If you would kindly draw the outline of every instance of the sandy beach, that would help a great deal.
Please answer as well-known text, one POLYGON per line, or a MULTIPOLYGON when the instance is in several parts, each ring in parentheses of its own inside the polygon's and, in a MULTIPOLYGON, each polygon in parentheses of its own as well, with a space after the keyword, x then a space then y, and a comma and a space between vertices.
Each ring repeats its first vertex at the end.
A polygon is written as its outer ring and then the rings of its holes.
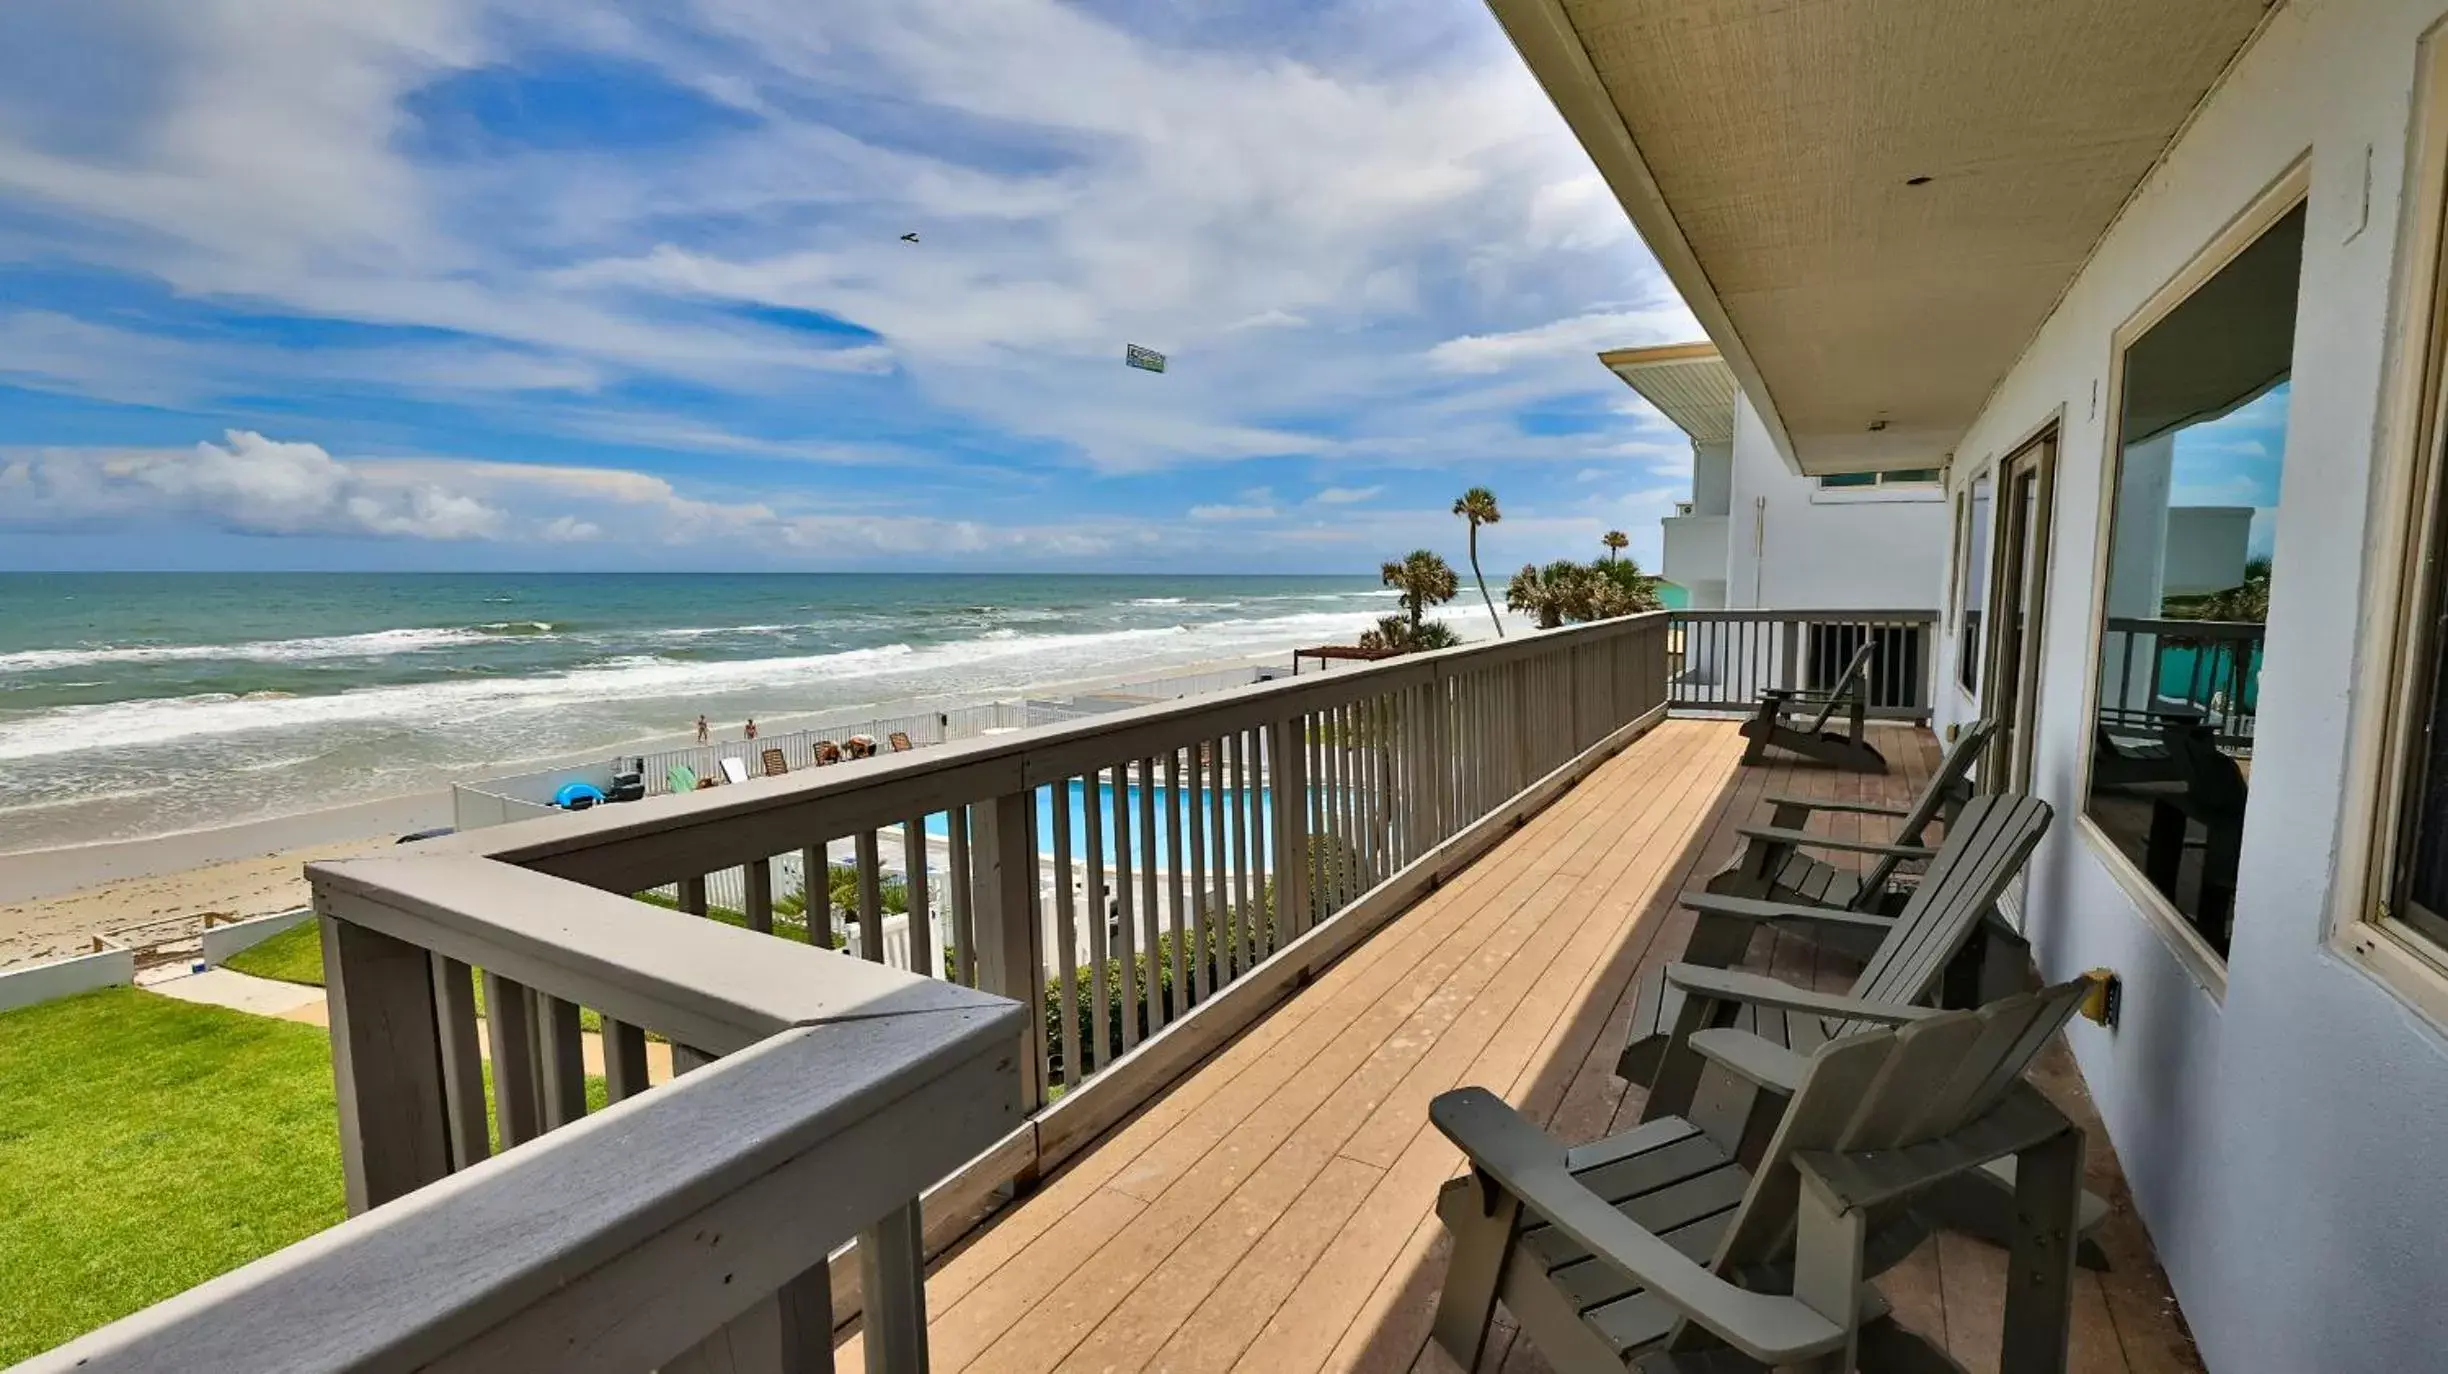
POLYGON ((239 917, 269 914, 303 905, 309 898, 302 866, 310 861, 359 855, 391 845, 393 836, 383 835, 309 845, 167 873, 127 878, 0 907, 0 966, 37 961, 85 951, 95 934, 119 934, 141 926, 140 937, 146 944, 195 934, 208 913, 239 917))

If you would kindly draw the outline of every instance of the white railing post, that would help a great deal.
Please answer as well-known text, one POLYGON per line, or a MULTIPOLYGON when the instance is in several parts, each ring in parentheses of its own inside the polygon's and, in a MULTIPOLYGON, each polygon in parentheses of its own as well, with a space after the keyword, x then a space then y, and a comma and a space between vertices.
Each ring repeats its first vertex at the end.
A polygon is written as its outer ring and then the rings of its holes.
POLYGON ((924 1374, 928 1367, 922 1224, 919 1202, 914 1198, 859 1234, 856 1252, 860 1263, 860 1288, 865 1366, 870 1374, 924 1374))
POLYGON ((1302 716, 1273 721, 1267 728, 1274 837, 1274 908, 1275 938, 1278 948, 1307 930, 1310 918, 1308 782, 1305 764, 1306 732, 1302 716))

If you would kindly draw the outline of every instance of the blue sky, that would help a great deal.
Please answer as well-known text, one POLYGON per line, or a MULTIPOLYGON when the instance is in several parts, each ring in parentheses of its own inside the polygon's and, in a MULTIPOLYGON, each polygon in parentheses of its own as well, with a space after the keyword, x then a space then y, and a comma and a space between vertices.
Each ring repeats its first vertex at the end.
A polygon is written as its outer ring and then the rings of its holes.
POLYGON ((2268 557, 2274 549, 2285 445, 2285 434, 2291 383, 2283 380, 2253 400, 2220 417, 2179 430, 2174 436, 2171 463, 2170 505, 2250 507, 2255 511, 2248 540, 2249 556, 2268 557))
POLYGON ((1682 438, 1593 360, 1600 348, 1697 338, 1698 330, 1478 0, 1149 0, 1061 5, 1050 0, 665 0, 661 3, 259 0, 105 1, 0 9, 0 567, 1365 569, 1419 543, 1461 557, 1451 498, 1474 482, 1497 489, 1508 516, 1483 542, 1491 571, 1564 554, 1591 556, 1612 526, 1654 567, 1660 517, 1689 484, 1682 438), (1122 366, 1127 341, 1169 353, 1162 377, 1122 366))

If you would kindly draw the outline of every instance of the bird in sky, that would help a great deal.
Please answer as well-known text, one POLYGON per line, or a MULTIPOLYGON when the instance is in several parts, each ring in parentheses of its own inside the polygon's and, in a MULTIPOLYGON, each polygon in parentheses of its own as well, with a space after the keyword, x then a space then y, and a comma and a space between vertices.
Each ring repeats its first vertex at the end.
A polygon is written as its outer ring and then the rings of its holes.
POLYGON ((900 236, 902 241, 914 244, 920 242, 920 235, 915 231, 905 233, 900 236))

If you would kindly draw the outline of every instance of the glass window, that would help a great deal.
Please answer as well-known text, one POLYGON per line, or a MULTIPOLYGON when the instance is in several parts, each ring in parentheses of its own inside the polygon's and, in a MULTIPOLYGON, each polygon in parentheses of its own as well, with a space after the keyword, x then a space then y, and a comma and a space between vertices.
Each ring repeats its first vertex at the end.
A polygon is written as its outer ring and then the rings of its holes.
POLYGON ((1817 479, 1819 487, 1824 490, 1933 485, 1939 481, 1941 470, 1925 468, 1871 472, 1842 473, 1822 475, 1817 479))
POLYGON ((2086 812, 2217 955, 2226 956, 2249 783, 2285 442, 2304 210, 2290 211, 2126 349, 2098 657, 2099 677, 2086 812))
POLYGON ((1958 680, 1965 692, 1978 693, 1983 645, 1982 622, 1987 599, 1992 479, 1985 473, 1971 484, 1965 542, 1961 546, 1962 563, 1957 578, 1960 619, 1958 642, 1958 680))

